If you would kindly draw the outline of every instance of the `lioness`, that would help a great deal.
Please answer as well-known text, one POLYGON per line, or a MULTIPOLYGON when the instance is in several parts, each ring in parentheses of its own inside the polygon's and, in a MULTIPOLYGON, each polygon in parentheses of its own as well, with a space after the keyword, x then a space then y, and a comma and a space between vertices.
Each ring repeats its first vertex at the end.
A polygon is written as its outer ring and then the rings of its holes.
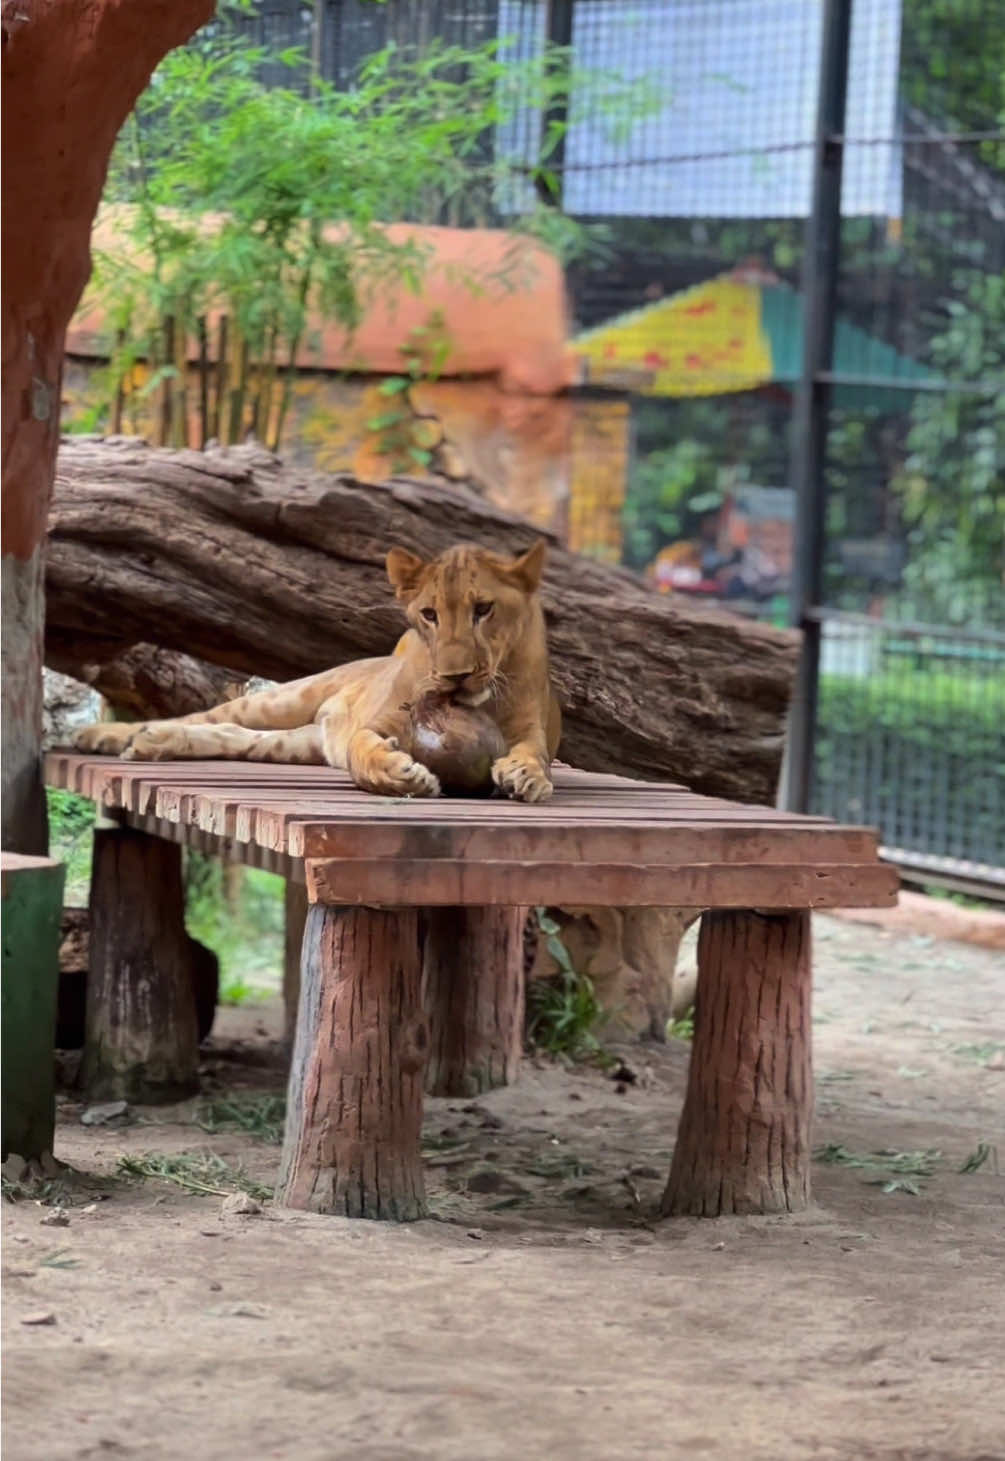
POLYGON ((360 789, 377 794, 410 797, 439 795, 440 781, 410 754, 410 705, 427 690, 448 691, 463 705, 484 707, 497 722, 509 750, 492 767, 493 782, 508 796, 526 802, 541 802, 552 793, 550 767, 560 736, 560 710, 551 688, 544 620, 538 592, 547 546, 542 539, 524 554, 512 559, 473 546, 457 545, 429 562, 401 548, 392 548, 386 559, 388 577, 411 625, 390 656, 362 660, 177 719, 130 724, 111 722, 84 727, 75 737, 76 748, 143 760, 222 758, 323 765, 346 769, 360 789))

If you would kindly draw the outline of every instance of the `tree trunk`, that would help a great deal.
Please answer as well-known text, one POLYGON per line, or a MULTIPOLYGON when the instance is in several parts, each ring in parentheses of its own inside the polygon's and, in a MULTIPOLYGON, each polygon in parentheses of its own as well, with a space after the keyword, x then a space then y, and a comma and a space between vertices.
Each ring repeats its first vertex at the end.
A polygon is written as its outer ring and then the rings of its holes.
POLYGON ((42 720, 41 676, 44 609, 42 550, 58 437, 65 330, 90 272, 89 235, 115 137, 157 62, 213 13, 213 0, 35 0, 19 5, 4 3, 2 11, 2 209, 4 217, 2 275, 2 528, 3 700, 4 750, 2 843, 6 851, 44 852, 47 834, 39 762, 42 720))
POLYGON ((422 915, 424 1000, 430 1024, 430 1051, 426 1074, 426 1092, 436 1096, 472 1096, 509 1083, 515 1078, 522 1050, 524 1009, 524 934, 528 909, 499 907, 446 907, 426 910, 422 915))
MULTIPOLYGON (((59 985, 55 1048, 63 1050, 79 1050, 85 1043, 87 995, 90 963, 90 911, 84 908, 63 908, 61 921, 59 956, 59 985)), ((186 934, 197 1019, 197 1033, 199 1044, 210 1035, 215 1017, 219 991, 219 960, 212 950, 186 934)))
MULTIPOLYGON (((376 488, 345 477, 289 471, 257 445, 207 453, 160 451, 136 441, 72 438, 63 443, 51 516, 47 580, 47 660, 60 668, 114 658, 133 642, 155 642, 249 674, 288 679, 358 657, 389 652, 404 623, 384 575, 383 555, 397 540, 429 555, 462 538, 510 551, 526 547, 535 530, 467 493, 402 479, 376 488)), ((795 634, 659 596, 628 573, 554 548, 546 571, 544 597, 555 683, 564 707, 563 760, 587 769, 682 781, 703 793, 764 802, 774 801, 797 648, 795 634)))
POLYGON ((95 831, 90 908, 91 921, 85 1045, 80 1080, 90 1100, 122 1099, 151 1104, 181 1099, 199 1090, 197 1020, 189 942, 185 928, 180 846, 135 831, 117 828, 95 831))
POLYGON ((291 1051, 295 1038, 300 990, 301 959, 309 904, 305 885, 288 878, 285 883, 284 900, 285 923, 284 934, 284 960, 282 990, 284 1005, 284 1039, 291 1051))
POLYGON ((717 910, 703 915, 699 938, 699 980, 688 1088, 662 1208, 665 1215, 716 1216, 726 1214, 792 1212, 808 1206, 810 1184, 810 1130, 813 1103, 810 1012, 811 980, 810 913, 763 914, 717 910))
MULTIPOLYGON (((43 549, 37 544, 25 559, 4 551, 2 558, 2 584, 0 604, 0 634, 3 671, 0 680, 0 701, 2 705, 3 753, 0 763, 2 786, 2 848, 30 855, 44 855, 48 846, 46 802, 39 765, 43 717, 42 651, 44 618, 43 549)), ((6 524, 3 531, 5 546, 9 541, 6 524)))
POLYGON ((304 939, 299 1017, 288 1091, 286 1129, 277 1201, 285 1206, 352 1217, 407 1221, 426 1215, 421 1151, 423 1073, 428 1047, 428 1031, 422 1009, 418 917, 415 910, 336 909, 315 903, 309 910, 304 939))
POLYGON ((111 661, 85 664, 75 661, 62 665, 49 659, 48 668, 69 675, 92 687, 106 699, 118 715, 125 719, 154 719, 194 713, 243 694, 246 678, 223 667, 207 665, 187 655, 148 644, 136 644, 111 661))

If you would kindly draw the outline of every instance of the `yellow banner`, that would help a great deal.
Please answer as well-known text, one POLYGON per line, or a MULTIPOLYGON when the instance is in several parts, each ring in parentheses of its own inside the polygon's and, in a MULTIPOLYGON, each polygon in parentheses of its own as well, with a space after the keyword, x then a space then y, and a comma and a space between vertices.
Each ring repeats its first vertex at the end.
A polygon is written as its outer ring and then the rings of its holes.
POLYGON ((758 286, 722 276, 614 320, 579 336, 572 346, 585 366, 584 383, 609 386, 652 396, 698 396, 751 390, 772 380, 771 346, 761 324, 761 296, 758 286))

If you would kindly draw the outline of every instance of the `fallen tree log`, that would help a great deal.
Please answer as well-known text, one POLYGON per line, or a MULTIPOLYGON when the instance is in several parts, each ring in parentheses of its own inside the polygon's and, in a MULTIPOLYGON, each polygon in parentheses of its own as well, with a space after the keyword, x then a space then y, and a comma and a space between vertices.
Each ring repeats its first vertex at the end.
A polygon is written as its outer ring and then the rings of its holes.
POLYGON ((220 666, 208 665, 185 654, 151 644, 139 643, 128 648, 115 659, 88 664, 75 661, 59 662, 56 654, 47 657, 47 668, 72 677, 93 688, 107 701, 118 718, 129 720, 165 718, 203 710, 244 693, 245 679, 220 666))
MULTIPOLYGON (((345 475, 310 474, 288 467, 257 445, 207 453, 155 449, 133 438, 71 438, 63 441, 58 460, 47 555, 46 661, 62 670, 117 659, 134 643, 157 644, 242 673, 284 680, 358 657, 389 652, 403 624, 384 574, 384 555, 397 542, 430 556, 456 541, 472 541, 514 553, 527 547, 536 530, 468 493, 402 478, 374 488, 345 475)), ((795 634, 656 595, 629 573, 552 548, 543 592, 556 686, 564 709, 563 760, 585 769, 676 780, 704 793, 758 802, 774 801, 797 651, 795 634)))

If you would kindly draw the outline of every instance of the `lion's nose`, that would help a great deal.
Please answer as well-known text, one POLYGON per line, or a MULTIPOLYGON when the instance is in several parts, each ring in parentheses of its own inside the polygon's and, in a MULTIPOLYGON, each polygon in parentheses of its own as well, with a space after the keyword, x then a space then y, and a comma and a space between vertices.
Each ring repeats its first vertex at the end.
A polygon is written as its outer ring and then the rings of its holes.
POLYGON ((473 671, 464 669, 463 671, 446 673, 441 676, 444 681, 449 683, 456 687, 460 687, 473 671))

